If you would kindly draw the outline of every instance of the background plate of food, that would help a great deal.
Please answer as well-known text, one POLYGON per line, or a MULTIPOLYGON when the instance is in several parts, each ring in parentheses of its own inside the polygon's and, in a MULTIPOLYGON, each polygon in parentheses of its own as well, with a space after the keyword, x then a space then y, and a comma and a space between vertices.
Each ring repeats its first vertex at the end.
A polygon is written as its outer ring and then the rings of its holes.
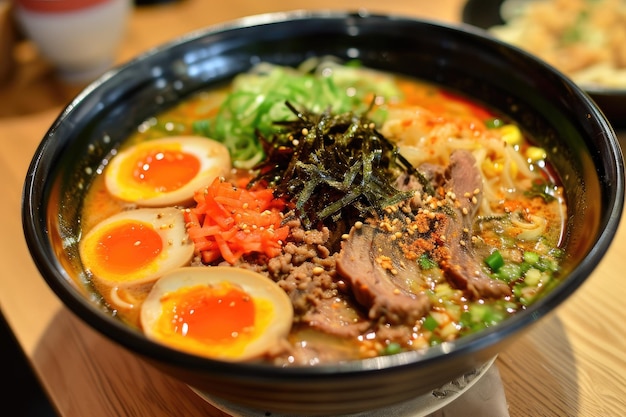
POLYGON ((569 77, 586 91, 597 103, 614 126, 618 128, 626 128, 626 7, 626 2, 619 0, 470 0, 465 4, 462 21, 487 30, 497 38, 528 51, 549 63, 569 77))

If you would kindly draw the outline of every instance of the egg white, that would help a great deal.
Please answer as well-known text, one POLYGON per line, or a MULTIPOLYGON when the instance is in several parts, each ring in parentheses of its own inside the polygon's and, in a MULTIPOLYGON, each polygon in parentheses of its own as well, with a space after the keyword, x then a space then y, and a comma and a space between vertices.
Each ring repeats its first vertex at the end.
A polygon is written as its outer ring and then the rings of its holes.
POLYGON ((194 244, 189 240, 186 230, 184 217, 181 210, 173 207, 165 208, 142 208, 120 212, 95 225, 79 242, 79 252, 83 266, 92 277, 94 281, 114 287, 141 284, 153 281, 168 271, 189 263, 194 253, 194 244), (106 261, 99 258, 96 252, 100 240, 105 236, 116 226, 133 221, 138 221, 156 231, 161 239, 161 250, 157 257, 148 264, 129 273, 121 274, 109 268, 106 261))
POLYGON ((187 136, 175 136, 142 142, 124 149, 111 158, 105 172, 105 184, 107 189, 114 197, 146 207, 158 207, 187 204, 192 201, 194 192, 208 185, 217 177, 226 175, 231 168, 231 160, 227 147, 219 142, 205 137, 187 136), (136 168, 138 159, 151 150, 162 150, 166 148, 179 150, 184 153, 194 155, 200 162, 199 172, 188 182, 176 190, 166 191, 154 190, 138 182, 133 179, 133 172, 136 168))
POLYGON ((143 330, 147 337, 160 343, 191 353, 216 359, 232 361, 241 361, 258 357, 268 350, 276 347, 281 339, 285 338, 291 329, 293 317, 293 306, 287 294, 273 281, 265 276, 250 270, 228 266, 208 267, 192 267, 177 268, 161 277, 155 284, 141 307, 140 320, 143 330), (255 324, 254 339, 246 343, 242 350, 240 345, 230 351, 228 342, 217 342, 209 344, 195 339, 185 339, 185 336, 161 333, 158 322, 164 313, 162 300, 165 295, 178 291, 186 287, 219 285, 225 282, 238 286, 255 300, 269 301, 271 308, 266 317, 259 318, 255 324))

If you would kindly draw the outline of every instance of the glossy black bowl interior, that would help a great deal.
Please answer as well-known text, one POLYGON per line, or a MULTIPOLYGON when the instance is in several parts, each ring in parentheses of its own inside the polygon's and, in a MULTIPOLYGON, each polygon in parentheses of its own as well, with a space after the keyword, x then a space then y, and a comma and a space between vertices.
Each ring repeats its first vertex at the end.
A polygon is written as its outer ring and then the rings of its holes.
MULTIPOLYGON (((614 127, 621 129, 626 128, 626 89, 594 87, 584 87, 585 91, 590 95, 614 127)), ((502 17, 500 11, 502 4, 506 0, 468 0, 463 8, 462 17, 463 22, 486 30, 494 26, 504 24, 505 22, 502 17)))
POLYGON ((32 255, 45 280, 67 307, 95 329, 168 373, 209 394, 265 410, 313 415, 354 412, 389 405, 424 393, 489 360, 529 326, 556 307, 582 284, 602 258, 615 233, 622 209, 624 181, 621 153, 611 127, 591 100, 572 83, 528 55, 495 41, 470 27, 462 29, 401 17, 345 13, 295 13, 257 16, 202 31, 152 51, 105 75, 82 92, 60 115, 41 142, 30 167, 24 189, 23 216, 25 235, 32 255), (565 265, 568 276, 554 291, 527 310, 500 325, 454 343, 445 343, 424 353, 412 352, 338 365, 288 369, 256 364, 234 364, 199 358, 158 345, 113 318, 85 284, 77 254, 79 215, 83 196, 103 157, 147 118, 198 91, 225 82, 260 60, 295 66, 308 57, 323 55, 359 59, 368 66, 418 77, 462 91, 512 117, 545 148, 550 150, 551 158, 566 187, 570 208, 565 265))

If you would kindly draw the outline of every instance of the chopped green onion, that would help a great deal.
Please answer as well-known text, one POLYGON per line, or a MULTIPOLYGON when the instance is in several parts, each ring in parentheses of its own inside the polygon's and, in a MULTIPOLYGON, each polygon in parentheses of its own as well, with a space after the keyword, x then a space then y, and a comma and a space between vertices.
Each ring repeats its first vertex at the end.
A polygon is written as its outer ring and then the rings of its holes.
POLYGON ((523 254, 523 260, 529 264, 534 266, 535 265, 539 262, 539 254, 535 253, 536 252, 525 251, 523 254))
POLYGON ((428 270, 433 268, 437 266, 437 263, 431 259, 428 255, 428 254, 424 253, 419 257, 418 261, 421 269, 424 270, 428 270))
POLYGON ((440 337, 436 335, 432 335, 429 342, 430 346, 435 346, 440 344, 443 343, 443 339, 440 337))
POLYGON ((432 315, 428 315, 425 319, 423 323, 423 327, 430 331, 434 331, 439 325, 437 321, 432 315))
POLYGON ((535 267, 541 271, 551 271, 553 272, 558 270, 558 266, 557 263, 550 259, 545 257, 541 257, 535 265, 535 267))
POLYGON ((396 354, 402 352, 402 348, 400 344, 395 342, 391 342, 383 349, 382 354, 385 355, 391 355, 396 354))
POLYGON ((505 124, 501 119, 497 118, 493 118, 491 119, 485 120, 485 126, 489 129, 493 129, 498 128, 504 125, 505 124))
POLYGON ((492 271, 497 272, 504 264, 504 260, 501 254, 498 250, 496 250, 493 252, 487 257, 484 260, 487 265, 492 271))
POLYGON ((514 281, 518 279, 522 276, 522 267, 518 264, 511 263, 507 263, 498 269, 496 276, 499 279, 506 282, 510 282, 514 281))

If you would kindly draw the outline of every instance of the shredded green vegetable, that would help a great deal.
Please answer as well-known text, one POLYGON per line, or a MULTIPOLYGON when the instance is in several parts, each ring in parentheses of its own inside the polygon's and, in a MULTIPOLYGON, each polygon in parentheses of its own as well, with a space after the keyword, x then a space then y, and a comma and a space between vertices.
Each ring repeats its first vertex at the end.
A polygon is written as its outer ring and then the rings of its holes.
MULTIPOLYGON (((344 65, 331 61, 323 61, 311 60, 304 63, 297 69, 265 63, 259 65, 251 71, 237 76, 233 81, 233 89, 214 118, 196 122, 194 128, 196 133, 211 137, 225 144, 228 148, 235 166, 241 168, 251 168, 264 158, 263 150, 257 138, 257 131, 266 136, 276 133, 277 127, 273 122, 286 120, 294 115, 283 103, 290 102, 308 109, 312 112, 319 113, 331 106, 335 112, 340 113, 352 110, 358 111, 365 110, 369 104, 368 97, 376 95, 387 98, 400 97, 401 93, 393 81, 392 76, 361 68, 354 62, 344 65)), ((385 113, 380 113, 369 117, 381 119, 385 113)))

